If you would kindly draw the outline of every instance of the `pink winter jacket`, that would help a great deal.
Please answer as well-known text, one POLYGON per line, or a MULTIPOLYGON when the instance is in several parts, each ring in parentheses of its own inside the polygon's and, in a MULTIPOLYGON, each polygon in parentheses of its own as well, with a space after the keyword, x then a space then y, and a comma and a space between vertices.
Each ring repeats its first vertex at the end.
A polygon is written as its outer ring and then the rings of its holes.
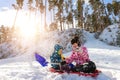
POLYGON ((81 65, 86 62, 89 61, 90 61, 88 54, 87 48, 83 46, 81 46, 78 51, 73 50, 71 56, 68 58, 66 58, 66 62, 69 63, 75 62, 77 66, 78 65, 81 64, 81 65))

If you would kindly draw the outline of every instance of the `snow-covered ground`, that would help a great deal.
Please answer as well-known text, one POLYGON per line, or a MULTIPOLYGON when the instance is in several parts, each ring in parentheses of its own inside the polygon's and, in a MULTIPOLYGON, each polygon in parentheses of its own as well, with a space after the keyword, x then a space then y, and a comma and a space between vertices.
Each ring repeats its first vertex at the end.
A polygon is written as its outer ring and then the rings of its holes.
POLYGON ((98 69, 102 70, 104 73, 108 73, 105 75, 112 76, 115 78, 117 79, 115 80, 120 80, 119 76, 120 78, 120 66, 119 68, 120 64, 120 57, 119 59, 120 55, 120 48, 118 47, 110 46, 100 41, 95 39, 92 35, 93 34, 87 34, 89 35, 88 39, 90 39, 86 41, 88 41, 85 45, 87 46, 91 60, 95 61, 96 65, 97 65, 98 69))
MULTIPOLYGON (((85 45, 88 49, 89 55, 91 60, 95 62, 97 66, 97 68, 101 70, 104 73, 101 73, 98 77, 94 78, 89 77, 79 76, 74 74, 70 74, 64 73, 66 74, 58 75, 57 73, 53 73, 49 72, 49 69, 50 65, 47 67, 42 67, 39 63, 35 61, 34 57, 35 56, 28 53, 24 54, 25 55, 18 56, 14 58, 12 58, 4 59, 0 60, 0 80, 120 80, 119 78, 120 74, 120 48, 118 47, 116 47, 110 46, 98 40, 97 40, 92 36, 95 34, 91 34, 87 32, 84 33, 86 33, 87 43, 86 41, 85 45)), ((69 56, 71 52, 63 54, 66 56, 69 56)), ((28 51, 31 52, 33 51, 28 51)))

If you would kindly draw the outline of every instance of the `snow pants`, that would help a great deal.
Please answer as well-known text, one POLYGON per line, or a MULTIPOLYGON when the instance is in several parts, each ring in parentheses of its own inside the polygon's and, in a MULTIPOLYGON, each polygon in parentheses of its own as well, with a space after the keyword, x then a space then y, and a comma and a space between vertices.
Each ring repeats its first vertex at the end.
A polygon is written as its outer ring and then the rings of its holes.
POLYGON ((92 73, 96 70, 96 66, 94 62, 90 61, 87 62, 82 65, 77 65, 75 68, 77 72, 92 73))

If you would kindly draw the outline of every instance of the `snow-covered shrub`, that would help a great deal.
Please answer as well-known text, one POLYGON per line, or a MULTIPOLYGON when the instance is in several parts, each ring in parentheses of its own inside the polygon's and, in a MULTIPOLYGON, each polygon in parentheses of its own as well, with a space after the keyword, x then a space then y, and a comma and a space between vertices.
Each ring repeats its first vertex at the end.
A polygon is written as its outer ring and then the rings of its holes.
POLYGON ((50 56, 54 50, 54 45, 57 44, 61 44, 59 45, 63 46, 64 49, 63 52, 68 52, 72 50, 71 45, 71 39, 76 35, 78 35, 80 40, 82 44, 84 44, 86 40, 86 38, 85 38, 82 30, 78 29, 70 28, 72 29, 70 29, 63 31, 56 31, 58 30, 54 31, 46 32, 43 34, 42 35, 40 41, 39 39, 39 43, 37 47, 38 48, 37 51, 39 53, 45 53, 41 55, 46 56, 50 56))
POLYGON ((57 43, 61 44, 63 46, 64 50, 64 52, 67 52, 71 50, 71 43, 70 43, 72 38, 76 35, 78 36, 81 43, 82 44, 84 44, 86 40, 84 36, 83 31, 80 29, 76 29, 70 28, 72 29, 69 29, 65 31, 62 32, 60 36, 59 34, 59 37, 57 39, 57 43))
MULTIPOLYGON (((29 49, 31 49, 31 48, 27 46, 23 45, 20 44, 22 43, 16 43, 13 41, 9 42, 5 42, 1 44, 0 45, 0 59, 11 57, 13 57, 21 55, 28 52, 29 51, 33 51, 29 49)), ((32 48, 34 47, 32 46, 31 46, 32 48)), ((21 42, 22 42, 22 41, 21 40, 21 42)))
POLYGON ((120 47, 120 32, 119 30, 117 37, 117 45, 119 45, 120 47))
POLYGON ((117 24, 113 24, 115 25, 111 25, 104 29, 100 36, 99 37, 100 40, 106 42, 108 44, 113 45, 117 45, 118 37, 119 37, 118 34, 120 30, 119 25, 117 24))
POLYGON ((49 27, 50 32, 51 31, 58 30, 57 24, 54 22, 55 23, 51 23, 49 27))
POLYGON ((11 44, 4 42, 6 43, 1 44, 0 47, 0 59, 5 58, 9 56, 11 55, 9 54, 14 54, 13 51, 14 51, 12 47, 11 48, 11 44))

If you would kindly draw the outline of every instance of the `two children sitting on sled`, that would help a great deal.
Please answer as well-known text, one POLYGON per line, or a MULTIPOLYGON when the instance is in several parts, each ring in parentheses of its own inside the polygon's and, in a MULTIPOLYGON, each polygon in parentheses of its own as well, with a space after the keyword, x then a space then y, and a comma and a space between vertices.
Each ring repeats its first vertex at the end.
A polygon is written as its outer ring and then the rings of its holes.
POLYGON ((96 66, 94 62, 90 61, 88 53, 87 48, 80 44, 79 39, 78 37, 74 37, 71 41, 72 47, 72 55, 71 53, 70 57, 66 58, 65 59, 62 53, 63 47, 57 44, 54 46, 54 51, 52 55, 50 57, 51 63, 54 63, 50 65, 53 67, 51 68, 54 68, 56 70, 63 70, 68 72, 70 71, 77 72, 92 73, 96 70, 96 66))

